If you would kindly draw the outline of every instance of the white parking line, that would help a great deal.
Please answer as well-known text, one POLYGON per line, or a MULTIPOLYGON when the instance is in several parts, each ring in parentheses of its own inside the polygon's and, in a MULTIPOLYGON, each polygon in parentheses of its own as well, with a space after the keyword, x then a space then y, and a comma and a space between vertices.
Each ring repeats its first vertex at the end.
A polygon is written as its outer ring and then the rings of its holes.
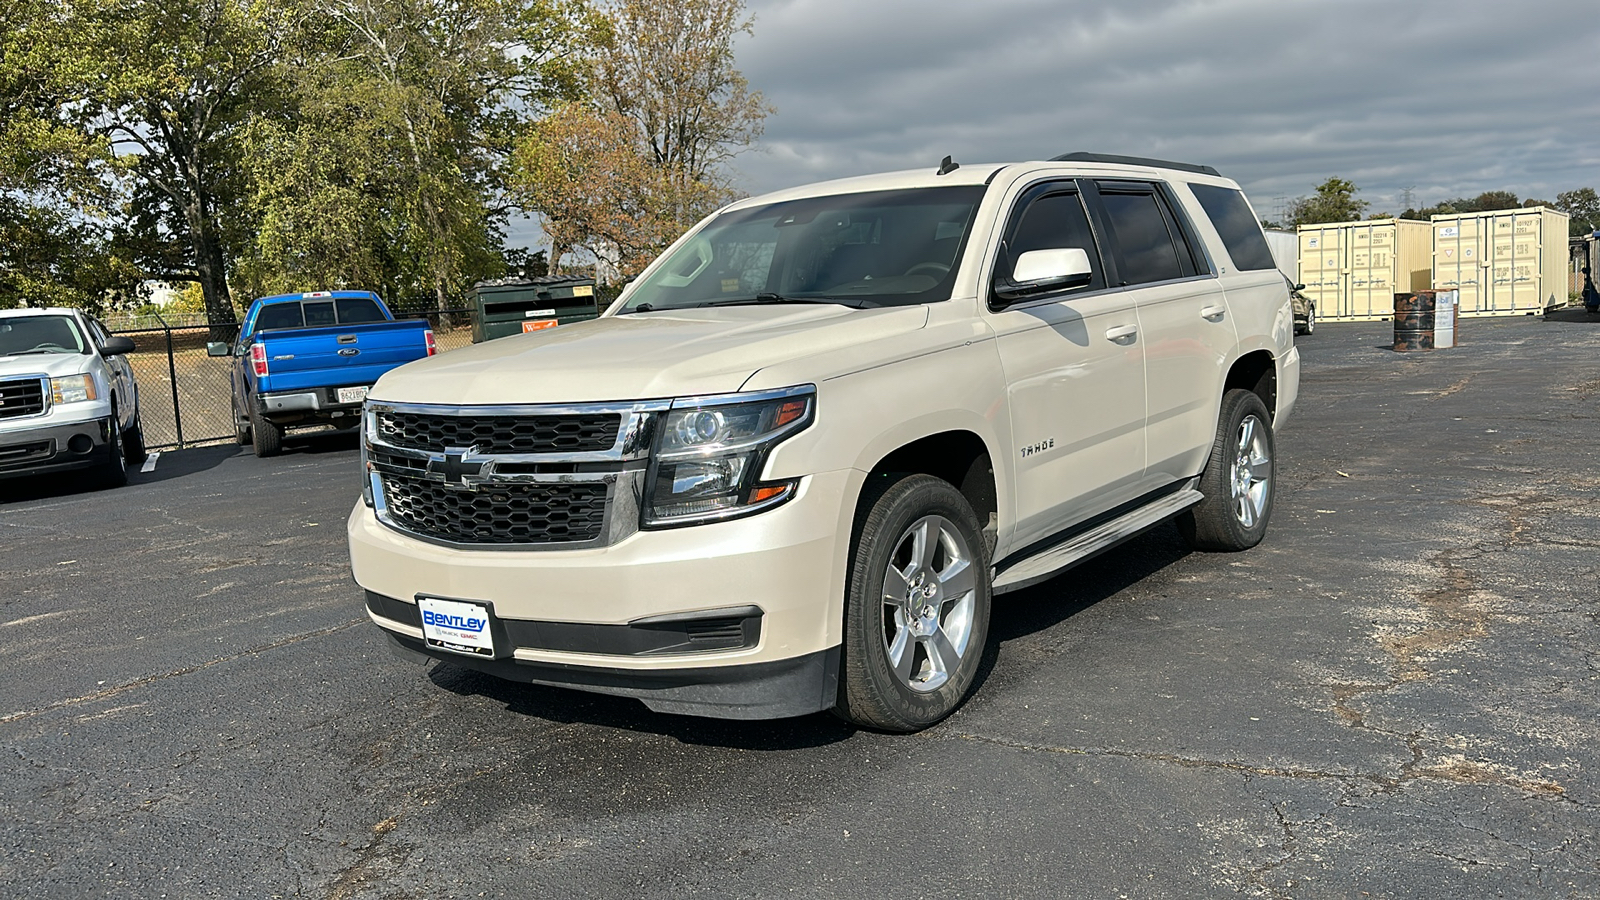
POLYGON ((142 467, 140 472, 151 472, 155 470, 158 461, 161 455, 160 450, 149 454, 142 467))

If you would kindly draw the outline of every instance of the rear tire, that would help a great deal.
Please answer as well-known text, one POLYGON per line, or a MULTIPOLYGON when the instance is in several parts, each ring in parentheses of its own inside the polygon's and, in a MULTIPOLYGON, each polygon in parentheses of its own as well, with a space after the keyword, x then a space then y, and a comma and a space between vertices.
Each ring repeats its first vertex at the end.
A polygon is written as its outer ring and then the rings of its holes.
POLYGON ((261 459, 278 455, 282 452, 283 430, 252 410, 250 428, 252 445, 255 455, 261 459))
POLYGON ((858 725, 889 732, 913 732, 937 723, 958 708, 972 689, 986 649, 991 597, 987 545, 977 517, 963 495, 944 480, 921 474, 877 479, 864 494, 858 512, 847 586, 843 654, 836 714, 858 725))
POLYGON ((1275 495, 1274 464, 1275 447, 1269 416, 1262 399, 1252 391, 1237 389, 1227 391, 1222 400, 1217 434, 1199 486, 1205 499, 1176 519, 1180 531, 1193 549, 1213 551, 1240 551, 1257 545, 1265 535, 1275 495))

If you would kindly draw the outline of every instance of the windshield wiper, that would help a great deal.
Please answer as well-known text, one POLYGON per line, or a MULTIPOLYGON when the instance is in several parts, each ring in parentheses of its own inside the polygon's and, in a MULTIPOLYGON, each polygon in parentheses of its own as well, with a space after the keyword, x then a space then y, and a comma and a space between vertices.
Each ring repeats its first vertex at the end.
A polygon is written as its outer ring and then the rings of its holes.
POLYGON ((855 304, 840 298, 824 297, 790 297, 771 292, 762 292, 750 297, 720 299, 701 302, 698 307, 713 307, 747 305, 788 304, 831 304, 855 307, 855 304))

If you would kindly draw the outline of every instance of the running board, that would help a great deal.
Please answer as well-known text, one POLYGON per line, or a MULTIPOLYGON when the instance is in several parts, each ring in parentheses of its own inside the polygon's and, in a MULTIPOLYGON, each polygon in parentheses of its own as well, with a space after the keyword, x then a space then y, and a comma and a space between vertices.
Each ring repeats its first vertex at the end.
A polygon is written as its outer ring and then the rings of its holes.
POLYGON ((1024 588, 1041 582, 1201 502, 1205 497, 1195 488, 1184 488, 1044 550, 1037 554, 1009 566, 994 577, 991 592, 996 595, 1024 588))

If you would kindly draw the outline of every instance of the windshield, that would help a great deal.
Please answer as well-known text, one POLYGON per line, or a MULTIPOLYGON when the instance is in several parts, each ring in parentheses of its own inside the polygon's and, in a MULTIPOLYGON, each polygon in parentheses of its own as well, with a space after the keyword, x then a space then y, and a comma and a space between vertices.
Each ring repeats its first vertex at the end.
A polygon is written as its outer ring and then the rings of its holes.
POLYGON ((0 355, 18 355, 34 353, 86 353, 86 345, 81 332, 71 316, 48 315, 44 316, 17 316, 0 318, 0 355))
POLYGON ((960 253, 985 189, 981 186, 957 186, 827 196, 778 203, 721 214, 670 256, 633 290, 622 312, 747 303, 788 302, 836 302, 854 306, 910 305, 949 299, 960 253))

